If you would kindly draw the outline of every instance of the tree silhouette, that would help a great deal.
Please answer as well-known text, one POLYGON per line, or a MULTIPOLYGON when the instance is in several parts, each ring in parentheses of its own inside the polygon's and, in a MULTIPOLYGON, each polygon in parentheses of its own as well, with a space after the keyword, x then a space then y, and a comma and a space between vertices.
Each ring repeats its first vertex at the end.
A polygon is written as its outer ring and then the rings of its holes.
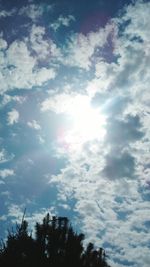
POLYGON ((0 266, 3 267, 29 267, 33 266, 42 267, 59 267, 63 266, 68 267, 109 267, 106 261, 105 251, 101 247, 99 250, 95 249, 93 244, 89 243, 85 249, 83 246, 84 234, 77 234, 73 229, 67 217, 57 217, 53 216, 52 219, 48 213, 44 218, 42 223, 36 223, 35 228, 35 232, 34 237, 29 233, 28 229, 28 225, 27 221, 23 219, 21 225, 17 224, 15 232, 13 230, 8 232, 8 234, 6 242, 2 242, 0 253, 0 266))

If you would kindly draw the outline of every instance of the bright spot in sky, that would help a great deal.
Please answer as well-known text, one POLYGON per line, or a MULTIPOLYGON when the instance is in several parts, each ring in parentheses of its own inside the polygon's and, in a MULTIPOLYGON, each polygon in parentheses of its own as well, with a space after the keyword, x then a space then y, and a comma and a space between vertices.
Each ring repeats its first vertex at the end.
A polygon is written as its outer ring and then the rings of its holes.
POLYGON ((72 123, 70 129, 66 132, 65 137, 65 142, 72 146, 82 145, 88 141, 91 141, 95 139, 102 141, 105 135, 106 131, 105 127, 106 123, 106 116, 100 112, 100 109, 93 108, 90 103, 90 98, 87 96, 82 96, 76 96, 67 106, 66 114, 70 116, 72 123))

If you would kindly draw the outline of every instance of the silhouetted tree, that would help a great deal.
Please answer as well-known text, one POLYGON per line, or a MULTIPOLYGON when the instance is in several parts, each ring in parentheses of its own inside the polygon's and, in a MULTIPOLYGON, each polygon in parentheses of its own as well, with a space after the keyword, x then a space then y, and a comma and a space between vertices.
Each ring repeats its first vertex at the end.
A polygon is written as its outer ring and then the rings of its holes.
POLYGON ((9 232, 7 238, 6 242, 2 243, 0 251, 0 267, 29 267, 33 266, 42 267, 59 267, 63 266, 68 267, 108 267, 106 260, 105 253, 104 249, 101 248, 98 250, 95 249, 93 244, 89 243, 85 249, 83 246, 84 235, 76 233, 69 222, 68 218, 64 217, 57 217, 53 216, 52 219, 48 213, 44 218, 42 223, 36 223, 35 228, 35 234, 33 238, 29 233, 28 228, 28 224, 23 218, 21 225, 16 224, 16 230, 9 232))

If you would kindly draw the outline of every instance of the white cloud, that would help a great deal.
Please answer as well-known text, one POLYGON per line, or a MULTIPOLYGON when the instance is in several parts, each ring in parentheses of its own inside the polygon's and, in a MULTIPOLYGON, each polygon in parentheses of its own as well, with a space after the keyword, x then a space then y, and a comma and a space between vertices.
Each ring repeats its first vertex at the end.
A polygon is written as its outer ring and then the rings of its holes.
POLYGON ((0 170, 0 176, 3 180, 4 179, 9 176, 13 176, 15 174, 13 169, 2 169, 4 170, 0 170))
MULTIPOLYGON (((42 222, 43 219, 46 214, 48 213, 52 216, 53 216, 57 213, 55 213, 55 209, 54 207, 50 207, 48 208, 43 208, 30 214, 29 214, 27 209, 27 212, 25 214, 25 218, 29 224, 30 229, 33 229, 35 225, 36 222, 42 222)), ((16 224, 16 222, 20 224, 22 220, 25 209, 24 205, 9 204, 8 210, 7 219, 10 218, 12 222, 12 223, 16 224)))
MULTIPOLYGON (((145 221, 149 220, 148 211, 149 202, 143 202, 138 191, 138 181, 135 181, 124 179, 117 181, 109 181, 105 178, 102 178, 100 174, 94 174, 95 166, 89 162, 89 164, 91 171, 83 171, 78 160, 78 167, 73 168, 72 163, 63 170, 61 174, 51 179, 51 182, 56 182, 60 191, 60 201, 62 196, 62 200, 65 201, 64 194, 67 199, 75 198, 77 201, 75 206, 75 210, 79 215, 79 223, 82 224, 82 231, 86 234, 87 240, 95 243, 99 246, 103 246, 106 241, 112 246, 112 250, 106 247, 106 251, 110 255, 110 259, 127 260, 136 262, 140 261, 140 257, 138 259, 134 257, 137 245, 138 243, 141 248, 140 254, 141 256, 144 252, 147 259, 148 255, 146 248, 149 240, 143 226, 145 221), (133 229, 133 227, 139 227, 140 233, 133 229), (116 197, 120 198, 122 202, 117 202, 116 197), (122 214, 118 219, 119 213, 122 214), (121 250, 123 251, 123 255, 121 255, 121 250), (144 243, 140 243, 142 239, 144 243), (134 245, 135 249, 132 249, 134 245)), ((97 170, 99 170, 99 158, 100 154, 97 154, 97 170)), ((115 264, 111 261, 112 266, 115 264)), ((139 262, 136 266, 140 266, 139 262)))
MULTIPOLYGON (((95 75, 94 80, 90 81, 85 92, 92 98, 98 93, 102 100, 97 103, 104 105, 104 111, 108 114, 107 127, 108 132, 106 144, 88 142, 80 153, 71 153, 68 149, 68 159, 67 166, 61 170, 60 174, 51 176, 49 183, 55 183, 59 191, 59 200, 67 203, 68 199, 76 199, 75 210, 79 215, 79 224, 82 225, 82 229, 86 236, 88 241, 92 241, 99 246, 106 245, 106 251, 110 256, 112 266, 125 266, 124 261, 129 261, 133 267, 149 266, 149 239, 148 234, 149 230, 146 224, 150 220, 149 215, 149 178, 150 168, 149 152, 150 143, 149 120, 150 109, 149 102, 149 90, 150 78, 148 72, 150 65, 150 59, 148 39, 149 37, 149 13, 150 3, 139 1, 127 7, 125 12, 122 17, 113 21, 113 28, 117 32, 113 40, 114 44, 114 62, 106 62, 106 59, 100 57, 94 62, 95 70, 95 75), (129 19, 127 26, 123 24, 129 19), (120 33, 120 25, 124 27, 120 33), (104 104, 107 97, 107 105, 104 104), (104 173, 104 168, 108 169, 104 173)), ((112 28, 111 23, 106 28, 95 33, 90 33, 86 36, 82 35, 72 39, 69 45, 69 54, 68 59, 72 65, 89 70, 92 65, 92 60, 99 39, 101 48, 106 43, 106 39, 112 28), (101 41, 102 36, 106 36, 102 42, 101 41)), ((70 100, 68 95, 64 92, 59 95, 52 96, 44 101, 41 106, 42 111, 51 110, 57 113, 66 111, 66 102, 70 100)), ((64 155, 66 150, 60 150, 60 155, 64 155)))
POLYGON ((121 19, 118 19, 119 24, 126 22, 131 19, 130 23, 125 28, 125 34, 130 38, 140 37, 144 42, 149 42, 149 26, 150 28, 149 13, 150 3, 148 2, 144 4, 144 1, 136 1, 134 5, 130 5, 126 7, 126 12, 124 15, 121 19), (140 21, 139 19, 140 17, 140 21))
POLYGON ((2 107, 13 101, 18 103, 21 104, 26 100, 26 97, 22 96, 11 96, 7 94, 4 94, 3 97, 2 101, 1 106, 2 107))
MULTIPOLYGON (((19 15, 21 15, 22 17, 22 15, 26 16, 32 20, 34 22, 36 22, 44 13, 44 9, 42 5, 39 5, 33 4, 32 3, 28 5, 23 7, 19 10, 19 15)), ((46 11, 48 11, 52 9, 52 5, 47 5, 47 7, 46 11)))
POLYGON ((41 111, 45 111, 50 110, 54 112, 60 114, 58 113, 63 113, 67 111, 68 107, 69 104, 69 107, 74 100, 74 98, 78 97, 78 94, 74 93, 59 93, 61 94, 57 94, 52 97, 45 99, 41 104, 41 111))
POLYGON ((40 130, 41 128, 41 127, 36 120, 31 120, 33 121, 30 121, 26 124, 31 128, 32 128, 36 130, 40 130))
POLYGON ((7 217, 6 215, 2 215, 4 216, 0 216, 0 221, 6 221, 7 217))
POLYGON ((30 82, 32 75, 32 70, 35 65, 35 61, 33 57, 30 57, 30 54, 25 43, 21 42, 14 41, 9 47, 7 50, 7 55, 5 59, 5 66, 2 65, 1 74, 3 82, 3 87, 1 84, 0 88, 1 92, 9 90, 15 88, 24 88, 32 86, 30 82), (4 68, 4 66, 5 67, 5 71, 4 68))
POLYGON ((34 83, 38 85, 38 86, 42 86, 42 84, 49 80, 54 79, 56 75, 56 74, 55 70, 51 68, 49 69, 48 69, 44 67, 38 70, 38 71, 34 73, 33 77, 34 79, 34 83))
POLYGON ((9 117, 7 117, 8 125, 14 125, 12 124, 18 123, 19 119, 19 113, 16 109, 12 109, 12 111, 8 112, 7 116, 9 117))
POLYGON ((9 11, 3 10, 0 11, 0 18, 5 18, 11 16, 13 16, 16 12, 16 8, 13 8, 13 9, 9 11))
MULTIPOLYGON (((95 78, 89 82, 85 91, 90 99, 96 97, 99 105, 103 105, 103 110, 108 114, 107 127, 107 141, 103 143, 93 141, 86 143, 80 153, 73 153, 65 147, 59 147, 56 152, 58 157, 67 156, 67 166, 62 169, 58 175, 51 176, 49 183, 55 183, 58 189, 58 195, 59 205, 63 205, 68 209, 68 200, 76 199, 75 210, 79 215, 79 221, 88 241, 93 241, 99 246, 105 245, 109 255, 112 260, 111 264, 118 267, 124 266, 123 261, 128 260, 133 261, 132 266, 137 267, 149 267, 149 253, 148 248, 149 242, 146 221, 150 220, 149 215, 149 201, 148 203, 150 164, 149 153, 150 141, 149 118, 150 111, 149 76, 150 59, 149 34, 149 13, 150 3, 139 1, 127 7, 122 17, 115 19, 104 28, 86 35, 80 34, 73 35, 63 51, 64 57, 53 41, 46 39, 46 31, 44 27, 33 25, 30 31, 30 35, 25 41, 16 41, 9 45, 1 36, 1 51, 0 56, 2 64, 1 80, 1 92, 14 88, 32 88, 32 86, 40 86, 46 81, 56 76, 55 69, 39 68, 40 62, 51 59, 54 64, 61 59, 63 64, 90 71, 92 66, 95 71, 95 78), (107 49, 107 40, 112 35, 112 53, 114 53, 112 62, 106 59, 101 52, 103 48, 107 49), (29 44, 34 55, 29 51, 29 44), (121 260, 120 265, 115 259, 121 260), (128 20, 127 26, 123 23, 128 20), (102 100, 97 99, 98 94, 102 100), (108 101, 105 106, 106 97, 108 101)), ((41 104, 41 111, 50 110, 58 114, 66 112, 67 106, 79 94, 62 89, 61 93, 51 93, 49 98, 45 99, 41 104)), ((10 216, 22 218, 22 213, 18 207, 12 206, 10 210, 10 216)), ((0 153, 0 163, 6 162, 11 159, 4 149, 0 153)), ((28 125, 34 128, 40 128, 36 121, 30 121, 28 125)), ((62 18, 58 21, 61 25, 68 26, 68 22, 62 18)), ((38 135, 39 141, 43 142, 42 136, 38 135)), ((39 218, 38 212, 33 218, 39 218)), ((4 102, 10 101, 7 96, 4 102)), ((15 123, 15 118, 10 121, 15 123)))
POLYGON ((34 4, 30 4, 30 5, 22 7, 19 12, 19 15, 22 15, 20 16, 24 15, 28 17, 34 21, 35 21, 43 14, 43 10, 42 7, 34 4))
POLYGON ((42 137, 44 136, 38 135, 38 139, 40 144, 44 144, 45 143, 45 139, 42 137))
POLYGON ((33 49, 36 53, 38 59, 48 59, 52 60, 52 58, 56 58, 57 56, 57 61, 61 55, 60 51, 57 47, 56 45, 51 39, 47 38, 45 28, 40 26, 36 26, 34 23, 33 25, 30 32, 30 40, 32 51, 33 49))
POLYGON ((66 16, 68 17, 63 17, 61 14, 56 21, 50 24, 50 27, 55 31, 56 31, 62 26, 69 27, 71 22, 71 21, 75 21, 75 20, 74 16, 70 15, 66 16))
POLYGON ((33 25, 31 29, 30 36, 30 40, 32 49, 42 58, 46 58, 47 55, 48 57, 49 51, 49 44, 48 40, 44 40, 45 30, 45 28, 40 26, 33 25))
MULTIPOLYGON (((83 68, 85 70, 89 70, 93 63, 95 64, 98 59, 96 54, 98 50, 102 48, 107 42, 107 37, 113 34, 115 30, 115 26, 113 22, 112 24, 109 24, 104 28, 99 29, 97 32, 89 32, 86 36, 80 33, 75 35, 70 38, 70 41, 68 45, 68 49, 67 56, 65 59, 64 63, 65 63, 70 66, 75 66, 79 68, 83 68)), ((104 58, 101 56, 99 56, 99 58, 104 58)))
MULTIPOLYGON (((5 50, 7 48, 7 44, 6 40, 4 40, 2 35, 1 33, 0 42, 0 51, 3 50, 5 50)), ((2 55, 3 55, 1 51, 1 57, 2 59, 2 55)))
POLYGON ((55 70, 53 68, 39 67, 38 66, 38 55, 37 58, 32 56, 27 46, 26 42, 20 41, 13 41, 15 42, 11 43, 6 52, 6 56, 5 58, 3 53, 3 59, 2 63, 0 67, 1 72, 0 75, 1 80, 0 89, 1 94, 9 90, 13 90, 14 88, 19 89, 30 89, 34 86, 40 86, 45 82, 51 79, 55 78, 56 74, 55 70))
POLYGON ((0 163, 4 163, 9 161, 13 159, 14 157, 14 155, 12 154, 8 154, 8 153, 4 148, 0 150, 0 163))
POLYGON ((14 218, 14 223, 16 223, 16 220, 19 224, 22 220, 23 214, 23 207, 19 206, 15 204, 11 204, 8 209, 8 214, 7 216, 14 218))

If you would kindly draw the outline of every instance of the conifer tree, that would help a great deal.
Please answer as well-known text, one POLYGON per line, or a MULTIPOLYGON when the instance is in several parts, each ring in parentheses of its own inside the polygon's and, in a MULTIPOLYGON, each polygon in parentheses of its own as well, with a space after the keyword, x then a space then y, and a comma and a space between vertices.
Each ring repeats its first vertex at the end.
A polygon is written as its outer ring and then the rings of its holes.
POLYGON ((95 249, 93 244, 89 243, 85 249, 83 245, 84 235, 76 233, 69 222, 68 218, 64 217, 59 217, 53 216, 52 219, 48 213, 44 218, 42 223, 36 223, 35 228, 35 233, 34 237, 29 233, 28 229, 28 225, 27 221, 23 219, 21 225, 16 224, 16 230, 8 233, 7 240, 2 245, 0 251, 0 266, 3 267, 31 267, 35 266, 40 267, 59 267, 63 266, 68 267, 109 267, 107 263, 104 249, 100 248, 99 250, 95 249))

